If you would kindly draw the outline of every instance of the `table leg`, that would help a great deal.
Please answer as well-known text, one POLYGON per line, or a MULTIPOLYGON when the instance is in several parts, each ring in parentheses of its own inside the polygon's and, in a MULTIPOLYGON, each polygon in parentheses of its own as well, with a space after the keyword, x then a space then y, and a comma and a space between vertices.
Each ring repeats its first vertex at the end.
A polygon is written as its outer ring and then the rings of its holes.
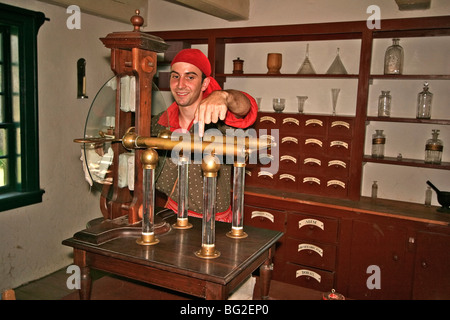
POLYGON ((91 289, 91 284, 90 269, 87 264, 86 257, 86 251, 81 250, 77 249, 74 249, 74 262, 76 265, 80 267, 81 275, 80 288, 79 292, 80 300, 88 300, 90 299, 91 289))
POLYGON ((265 261, 265 262, 260 268, 261 293, 261 299, 266 300, 270 299, 269 298, 269 293, 273 267, 272 259, 270 258, 265 261))

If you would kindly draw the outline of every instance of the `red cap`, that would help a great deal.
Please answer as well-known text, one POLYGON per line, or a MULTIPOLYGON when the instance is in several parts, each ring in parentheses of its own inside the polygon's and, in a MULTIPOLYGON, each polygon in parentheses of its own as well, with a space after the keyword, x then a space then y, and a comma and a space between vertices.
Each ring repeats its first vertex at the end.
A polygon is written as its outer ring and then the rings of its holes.
POLYGON ((189 63, 195 66, 201 70, 203 74, 207 77, 211 75, 211 67, 210 62, 203 52, 198 49, 183 49, 175 56, 170 65, 172 65, 177 62, 182 62, 189 63))

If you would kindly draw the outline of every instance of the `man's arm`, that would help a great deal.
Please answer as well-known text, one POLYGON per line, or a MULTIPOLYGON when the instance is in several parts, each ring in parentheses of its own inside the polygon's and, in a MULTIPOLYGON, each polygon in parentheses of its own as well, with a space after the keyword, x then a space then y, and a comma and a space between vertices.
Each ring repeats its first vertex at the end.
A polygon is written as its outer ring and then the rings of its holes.
POLYGON ((205 124, 216 123, 220 120, 225 120, 227 113, 230 112, 237 118, 243 118, 248 114, 252 107, 252 103, 246 95, 240 91, 231 89, 227 90, 221 90, 213 91, 207 98, 202 101, 196 111, 194 118, 194 123, 199 123, 199 135, 203 136, 205 124))

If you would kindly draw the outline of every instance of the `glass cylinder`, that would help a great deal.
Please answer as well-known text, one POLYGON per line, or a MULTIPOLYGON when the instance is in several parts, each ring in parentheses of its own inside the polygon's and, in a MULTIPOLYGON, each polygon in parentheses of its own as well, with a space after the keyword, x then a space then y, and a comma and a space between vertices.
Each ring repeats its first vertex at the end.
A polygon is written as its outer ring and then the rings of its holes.
POLYGON ((382 91, 381 95, 379 96, 378 103, 378 116, 381 117, 390 117, 391 103, 392 97, 391 99, 390 91, 382 91))
POLYGON ((301 114, 305 113, 304 112, 304 106, 305 102, 308 98, 308 96, 297 96, 298 102, 298 112, 301 114))
POLYGON ((383 130, 374 130, 376 131, 372 136, 372 157, 375 158, 384 158, 384 153, 386 138, 384 134, 383 135, 383 130))
POLYGON ((430 119, 431 117, 431 108, 433 95, 429 90, 429 86, 427 82, 424 85, 422 92, 421 91, 418 95, 417 102, 417 113, 416 118, 425 119, 430 119))
POLYGON ((217 173, 220 167, 218 158, 214 156, 206 156, 203 160, 202 165, 202 169, 204 173, 203 182, 203 206, 202 229, 202 245, 201 249, 195 253, 198 257, 208 259, 217 258, 221 253, 215 249, 215 221, 217 177, 217 173))
POLYGON ((385 53, 384 68, 384 74, 402 74, 403 70, 404 50, 399 44, 400 39, 393 39, 393 44, 387 48, 385 53))
POLYGON ((147 149, 142 154, 141 160, 143 165, 143 204, 142 233, 141 238, 136 240, 137 243, 143 245, 152 245, 157 243, 160 241, 155 238, 154 230, 155 202, 155 172, 158 159, 158 155, 156 151, 152 149, 147 149))
POLYGON ((179 229, 185 229, 193 227, 188 221, 188 201, 189 197, 188 178, 188 174, 189 160, 186 156, 181 156, 178 160, 178 204, 177 223, 173 225, 174 228, 179 229))
POLYGON ((427 140, 425 148, 425 163, 436 164, 441 164, 442 158, 443 148, 443 144, 442 140, 438 139, 439 134, 440 130, 432 130, 432 138, 427 140))
POLYGON ((245 175, 245 163, 241 163, 235 162, 234 166, 233 185, 232 211, 232 226, 231 231, 227 233, 227 236, 233 238, 244 238, 248 235, 243 231, 244 215, 244 197, 245 175))

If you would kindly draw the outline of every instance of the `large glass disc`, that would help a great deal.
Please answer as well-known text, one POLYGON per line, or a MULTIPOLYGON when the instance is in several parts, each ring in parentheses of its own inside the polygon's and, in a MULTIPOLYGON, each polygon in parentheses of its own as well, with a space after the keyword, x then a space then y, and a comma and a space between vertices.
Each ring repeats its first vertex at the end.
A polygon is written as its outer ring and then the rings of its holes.
MULTIPOLYGON (((121 78, 114 76, 105 83, 96 95, 92 103, 86 120, 84 136, 85 140, 93 140, 93 142, 85 143, 82 149, 84 154, 84 167, 86 180, 90 183, 91 186, 105 193, 105 186, 113 185, 113 176, 112 169, 114 157, 119 157, 119 163, 118 184, 119 188, 129 188, 132 192, 134 189, 134 150, 124 152, 119 155, 114 154, 114 150, 122 149, 113 147, 114 144, 121 144, 122 137, 114 135, 116 100, 120 99, 121 111, 126 113, 130 112, 130 127, 134 126, 135 86, 133 77, 126 76, 121 78), (120 95, 117 91, 119 81, 121 90, 120 95)), ((152 87, 152 117, 167 109, 164 98, 157 86, 153 82, 152 87)), ((156 176, 159 176, 158 171, 162 169, 158 167, 156 176)))

